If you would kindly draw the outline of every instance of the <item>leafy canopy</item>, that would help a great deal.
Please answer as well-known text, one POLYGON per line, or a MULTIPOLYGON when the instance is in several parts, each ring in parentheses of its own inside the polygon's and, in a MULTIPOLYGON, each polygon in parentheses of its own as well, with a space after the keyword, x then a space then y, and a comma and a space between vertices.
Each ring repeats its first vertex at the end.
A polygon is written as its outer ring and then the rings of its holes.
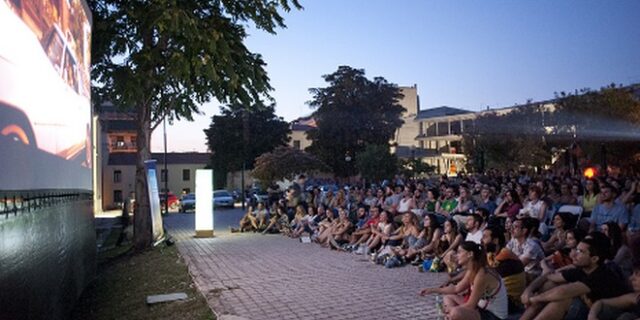
MULTIPOLYGON (((216 173, 216 177, 226 177, 225 173, 241 169, 244 161, 247 169, 251 169, 256 158, 261 154, 272 151, 275 147, 287 145, 289 138, 289 124, 280 117, 276 116, 273 105, 267 106, 259 104, 246 108, 238 104, 222 107, 222 115, 212 116, 212 121, 209 128, 204 130, 208 146, 212 153, 212 166, 216 173)), ((220 182, 219 186, 225 184, 220 182)))
POLYGON ((358 158, 359 152, 363 151, 367 144, 386 145, 403 122, 400 117, 405 109, 398 103, 402 96, 397 85, 389 83, 383 77, 376 77, 372 80, 366 79, 364 69, 357 69, 347 66, 340 66, 336 72, 323 76, 324 80, 329 83, 328 87, 310 89, 314 99, 308 103, 316 110, 313 114, 318 128, 308 131, 308 137, 313 141, 308 150, 315 154, 332 168, 338 176, 347 176, 356 174, 354 165, 354 161, 347 161, 348 156, 358 158))
POLYGON ((99 103, 103 100, 109 100, 116 105, 137 108, 143 106, 151 108, 153 129, 166 114, 170 120, 184 118, 192 121, 193 113, 200 113, 199 106, 213 98, 223 103, 240 101, 246 104, 254 103, 271 90, 262 56, 249 51, 243 43, 246 36, 244 23, 253 22, 257 28, 274 34, 277 27, 285 27, 280 11, 288 11, 292 8, 301 8, 297 0, 179 0, 156 0, 152 1, 126 0, 88 0, 94 19, 92 78, 94 82, 94 100, 99 103))
POLYGON ((371 182, 379 182, 387 178, 393 177, 396 172, 397 166, 397 159, 395 155, 391 154, 388 145, 380 145, 368 144, 362 152, 359 153, 356 162, 356 167, 363 178, 371 182))
POLYGON ((254 169, 252 172, 252 176, 268 184, 279 180, 288 179, 292 180, 296 175, 302 173, 323 172, 327 172, 331 169, 316 157, 303 151, 284 146, 277 148, 271 152, 265 153, 261 155, 256 159, 254 169))

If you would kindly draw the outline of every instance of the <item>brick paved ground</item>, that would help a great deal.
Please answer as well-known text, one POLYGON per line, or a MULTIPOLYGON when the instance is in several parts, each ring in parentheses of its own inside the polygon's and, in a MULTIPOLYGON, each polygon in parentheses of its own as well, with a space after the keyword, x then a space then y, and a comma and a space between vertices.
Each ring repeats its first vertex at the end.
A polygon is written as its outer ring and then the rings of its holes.
POLYGON ((434 297, 421 297, 417 295, 419 288, 441 284, 445 274, 420 273, 412 266, 390 269, 371 263, 363 256, 333 251, 311 244, 306 244, 278 235, 240 234, 218 233, 217 238, 203 239, 193 239, 193 215, 172 215, 165 218, 165 226, 177 240, 178 248, 188 265, 196 284, 206 297, 211 307, 223 318, 272 319, 432 319, 436 316, 434 297))

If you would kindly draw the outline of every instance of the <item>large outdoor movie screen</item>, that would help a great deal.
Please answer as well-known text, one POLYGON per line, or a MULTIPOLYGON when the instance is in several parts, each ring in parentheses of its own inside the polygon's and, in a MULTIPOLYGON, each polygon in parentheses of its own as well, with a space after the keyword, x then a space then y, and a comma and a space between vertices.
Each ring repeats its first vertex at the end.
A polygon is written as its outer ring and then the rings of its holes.
POLYGON ((0 151, 0 190, 75 189, 91 189, 91 168, 92 164, 90 86, 90 59, 91 15, 84 0, 0 0, 0 151))

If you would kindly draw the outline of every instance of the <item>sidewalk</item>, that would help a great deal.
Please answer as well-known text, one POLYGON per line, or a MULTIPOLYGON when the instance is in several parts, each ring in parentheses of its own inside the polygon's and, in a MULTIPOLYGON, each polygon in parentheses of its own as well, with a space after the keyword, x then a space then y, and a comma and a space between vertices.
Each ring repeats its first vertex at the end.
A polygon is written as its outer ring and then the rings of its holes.
POLYGON ((417 293, 423 287, 440 285, 445 278, 445 274, 420 273, 412 266, 390 269, 371 263, 366 257, 333 251, 311 244, 304 244, 280 235, 240 234, 220 234, 217 238, 193 239, 193 215, 175 215, 165 218, 165 226, 177 241, 178 249, 185 260, 197 286, 206 297, 209 304, 221 319, 311 319, 433 319, 436 315, 434 296, 420 297, 417 293))

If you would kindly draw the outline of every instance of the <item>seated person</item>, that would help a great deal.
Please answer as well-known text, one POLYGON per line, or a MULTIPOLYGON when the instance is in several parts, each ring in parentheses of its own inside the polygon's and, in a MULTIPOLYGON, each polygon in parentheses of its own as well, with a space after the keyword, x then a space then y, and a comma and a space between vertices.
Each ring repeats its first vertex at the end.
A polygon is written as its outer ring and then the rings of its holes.
POLYGON ((374 206, 370 208, 368 217, 362 225, 358 228, 351 234, 350 247, 357 254, 363 254, 365 250, 365 246, 363 244, 369 239, 372 234, 372 229, 378 224, 380 215, 380 209, 374 206), (364 246, 360 247, 361 243, 364 246))
POLYGON ((541 267, 544 275, 557 270, 558 270, 572 264, 572 256, 575 255, 575 251, 577 244, 584 238, 585 232, 581 229, 576 228, 566 231, 566 236, 565 247, 554 252, 541 261, 541 267))
POLYGON ((422 262, 422 260, 428 257, 433 257, 435 256, 440 245, 440 240, 443 235, 442 230, 435 214, 427 214, 424 219, 423 228, 418 237, 418 238, 423 240, 424 244, 419 246, 410 247, 405 256, 406 260, 408 261, 415 257, 415 258, 412 264, 417 265, 422 262))
POLYGON ((331 248, 343 251, 342 244, 349 242, 350 235, 353 225, 348 216, 347 210, 343 208, 340 208, 338 221, 333 227, 334 228, 326 229, 330 231, 329 232, 324 245, 330 246, 331 248))
POLYGON ((385 243, 387 242, 394 229, 394 226, 391 220, 389 211, 384 210, 380 215, 379 221, 377 225, 372 227, 372 233, 369 239, 367 240, 365 254, 369 254, 371 250, 372 251, 376 250, 385 243))
POLYGON ((580 242, 577 247, 573 261, 574 268, 567 268, 563 270, 541 276, 533 281, 525 290, 520 300, 527 308, 521 318, 522 320, 537 319, 551 320, 556 319, 583 319, 587 317, 589 306, 601 299, 616 297, 625 294, 627 286, 625 280, 609 270, 605 264, 605 260, 609 254, 610 244, 602 233, 594 232, 580 242), (570 309, 571 313, 567 314, 570 309))
POLYGON ((547 241, 543 243, 543 247, 546 253, 551 253, 557 250, 559 250, 565 247, 566 236, 567 228, 569 227, 570 221, 572 218, 570 213, 563 212, 559 212, 554 215, 553 221, 554 229, 550 237, 547 241))
POLYGON ((596 301, 591 307, 588 317, 589 320, 631 320, 640 318, 640 263, 633 266, 633 272, 629 280, 633 288, 633 292, 619 296, 596 301))
POLYGON ((483 234, 482 243, 487 253, 488 266, 495 269, 497 273, 501 276, 504 282, 509 300, 509 308, 510 312, 514 311, 521 310, 522 306, 520 302, 520 297, 526 286, 526 275, 524 271, 524 266, 517 256, 505 247, 506 243, 502 227, 498 226, 493 226, 483 230, 483 234))
POLYGON ((437 294, 444 294, 444 310, 449 319, 506 319, 508 315, 508 300, 506 288, 501 277, 487 265, 486 253, 481 245, 470 241, 465 241, 458 247, 458 262, 465 267, 465 274, 462 280, 455 285, 437 288, 427 288, 420 291, 420 295, 437 294))
POLYGON ((512 225, 511 235, 511 239, 507 244, 507 248, 515 254, 521 261, 525 267, 526 274, 529 281, 541 274, 542 270, 539 262, 544 259, 544 252, 541 244, 538 240, 531 237, 531 234, 538 229, 537 223, 537 219, 527 217, 515 220, 512 225))
POLYGON ((260 228, 258 228, 257 219, 254 213, 253 207, 249 205, 247 213, 241 218, 239 223, 240 227, 239 231, 241 232, 250 231, 256 231, 260 228))

